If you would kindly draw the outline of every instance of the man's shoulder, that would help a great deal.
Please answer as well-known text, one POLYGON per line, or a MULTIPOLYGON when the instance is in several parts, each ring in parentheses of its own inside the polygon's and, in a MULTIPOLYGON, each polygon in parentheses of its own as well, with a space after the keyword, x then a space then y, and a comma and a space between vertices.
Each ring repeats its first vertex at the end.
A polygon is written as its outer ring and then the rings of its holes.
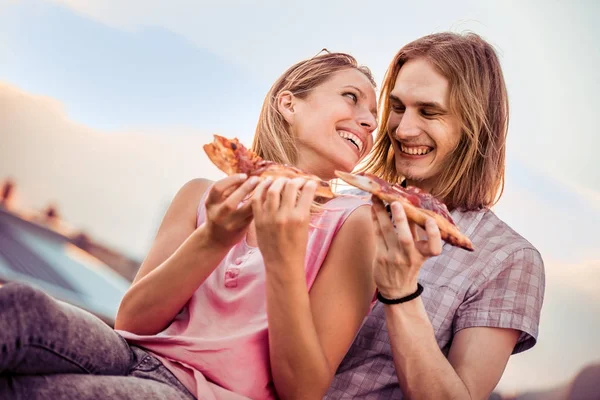
MULTIPOLYGON (((476 250, 474 255, 481 263, 486 264, 492 261, 502 261, 508 257, 520 251, 531 251, 535 257, 541 259, 541 255, 534 245, 499 217, 491 209, 483 209, 474 211, 467 211, 453 210, 452 215, 460 231, 470 238, 476 250)), ((370 194, 362 190, 354 188, 341 190, 339 194, 345 194, 353 196, 370 196, 370 194)), ((446 252, 464 252, 460 248, 449 246, 446 252)))
POLYGON ((460 228, 471 240, 476 250, 477 258, 496 259, 496 261, 500 261, 520 251, 530 251, 535 253, 536 257, 540 257, 539 251, 533 244, 504 221, 496 214, 492 210, 486 209, 478 211, 459 212, 460 218, 457 222, 460 228))

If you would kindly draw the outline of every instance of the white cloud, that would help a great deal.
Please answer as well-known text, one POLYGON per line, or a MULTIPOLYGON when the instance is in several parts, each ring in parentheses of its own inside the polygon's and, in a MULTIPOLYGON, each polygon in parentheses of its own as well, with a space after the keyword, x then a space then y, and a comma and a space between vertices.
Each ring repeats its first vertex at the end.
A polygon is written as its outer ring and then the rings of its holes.
POLYGON ((467 0, 452 3, 438 2, 403 3, 395 1, 376 1, 369 3, 340 0, 329 1, 307 0, 293 5, 283 2, 268 0, 249 2, 237 0, 209 1, 178 0, 173 2, 132 0, 125 1, 113 0, 47 0, 70 8, 81 14, 111 26, 123 29, 138 29, 148 26, 161 26, 186 37, 200 47, 210 50, 240 64, 271 77, 299 58, 313 55, 323 47, 351 52, 374 67, 377 72, 382 74, 390 59, 400 45, 418 36, 439 30, 475 28, 479 30, 489 30, 488 26, 480 21, 486 19, 489 7, 467 0))
POLYGON ((382 79, 389 60, 401 45, 422 35, 441 30, 474 30, 492 42, 500 52, 510 93, 512 114, 509 147, 511 153, 518 154, 547 173, 600 192, 600 168, 589 149, 600 148, 600 136, 595 135, 595 110, 600 108, 600 80, 594 67, 600 60, 593 38, 600 33, 592 15, 597 15, 600 5, 596 2, 581 4, 535 2, 531 3, 513 2, 504 3, 464 1, 444 2, 355 1, 339 0, 325 2, 317 0, 298 2, 291 6, 287 2, 269 1, 248 2, 237 0, 209 1, 179 0, 174 2, 131 0, 46 0, 63 5, 91 18, 121 29, 137 29, 154 25, 166 28, 187 38, 198 46, 272 79, 298 59, 311 56, 324 47, 353 53, 359 60, 371 66, 378 80, 382 79))
POLYGON ((566 190, 571 190, 579 195, 593 208, 600 211, 600 191, 596 191, 587 187, 585 187, 575 182, 567 180, 562 182, 566 190))
POLYGON ((109 244, 141 258, 146 252, 165 209, 175 193, 187 180, 199 177, 214 178, 222 175, 205 157, 201 145, 211 140, 211 135, 203 132, 190 132, 175 128, 167 135, 162 132, 99 132, 69 120, 62 105, 53 99, 29 94, 0 82, 0 131, 3 135, 0 150, 0 179, 11 176, 16 182, 22 198, 31 207, 40 208, 51 202, 58 205, 59 210, 67 221, 86 230, 109 244))
POLYGON ((6 6, 20 2, 22 0, 0 0, 0 10, 6 6))
POLYGON ((599 195, 594 192, 584 194, 563 184, 558 180, 542 175, 533 175, 519 185, 513 182, 520 178, 517 174, 526 174, 530 171, 509 169, 505 191, 503 196, 494 210, 502 219, 539 249, 543 257, 563 262, 573 262, 578 263, 597 257, 598 251, 597 227, 600 223, 600 210, 598 202, 595 198, 599 195), (551 182, 540 183, 536 180, 541 178, 551 182))

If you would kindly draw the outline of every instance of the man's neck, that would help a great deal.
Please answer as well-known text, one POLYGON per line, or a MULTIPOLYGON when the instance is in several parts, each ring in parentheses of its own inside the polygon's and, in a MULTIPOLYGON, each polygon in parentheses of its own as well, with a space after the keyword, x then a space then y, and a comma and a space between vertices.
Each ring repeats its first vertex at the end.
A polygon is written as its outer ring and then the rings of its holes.
MULTIPOLYGON (((411 186, 416 187, 427 193, 431 193, 431 189, 435 186, 429 181, 414 181, 416 180, 405 179, 402 183, 403 188, 404 187, 411 186)), ((445 199, 438 198, 438 200, 443 201, 441 202, 446 203, 445 199)), ((450 212, 451 211, 455 208, 452 208, 448 207, 450 212)))
POLYGON ((430 192, 433 187, 433 185, 428 181, 424 181, 412 180, 407 178, 402 182, 402 186, 404 187, 411 186, 416 187, 427 193, 431 193, 430 192))

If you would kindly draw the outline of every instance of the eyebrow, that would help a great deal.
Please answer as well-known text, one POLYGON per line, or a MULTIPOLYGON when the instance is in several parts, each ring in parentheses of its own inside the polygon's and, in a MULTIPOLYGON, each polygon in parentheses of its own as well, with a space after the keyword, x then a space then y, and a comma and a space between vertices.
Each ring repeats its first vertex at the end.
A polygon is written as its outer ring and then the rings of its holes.
MULTIPOLYGON (((342 88, 352 88, 359 92, 359 97, 365 98, 366 96, 364 92, 356 86, 352 85, 347 85, 342 88)), ((377 108, 375 108, 369 111, 375 116, 375 119, 377 119, 377 108)))
MULTIPOLYGON (((439 110, 441 112, 447 113, 448 111, 447 110, 444 106, 437 102, 429 102, 417 101, 415 104, 417 107, 430 108, 439 110)), ((389 98, 391 100, 397 102, 401 104, 405 104, 398 97, 394 95, 390 95, 389 98)))

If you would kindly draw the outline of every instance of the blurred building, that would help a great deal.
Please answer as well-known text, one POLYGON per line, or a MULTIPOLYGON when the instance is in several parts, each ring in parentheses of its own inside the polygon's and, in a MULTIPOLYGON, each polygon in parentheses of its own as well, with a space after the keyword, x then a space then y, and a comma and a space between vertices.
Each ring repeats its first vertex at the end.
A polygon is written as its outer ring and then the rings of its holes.
POLYGON ((120 302, 140 264, 94 241, 86 235, 67 228, 61 222, 56 208, 51 206, 42 213, 30 213, 18 212, 9 207, 13 184, 9 187, 5 184, 0 194, 0 285, 10 282, 23 282, 41 289, 59 300, 67 302, 93 313, 112 326, 120 302))
POLYGON ((72 236, 71 240, 73 244, 97 258, 126 279, 131 282, 134 278, 140 266, 140 262, 129 257, 117 251, 103 245, 93 240, 87 235, 83 233, 79 233, 72 236))

